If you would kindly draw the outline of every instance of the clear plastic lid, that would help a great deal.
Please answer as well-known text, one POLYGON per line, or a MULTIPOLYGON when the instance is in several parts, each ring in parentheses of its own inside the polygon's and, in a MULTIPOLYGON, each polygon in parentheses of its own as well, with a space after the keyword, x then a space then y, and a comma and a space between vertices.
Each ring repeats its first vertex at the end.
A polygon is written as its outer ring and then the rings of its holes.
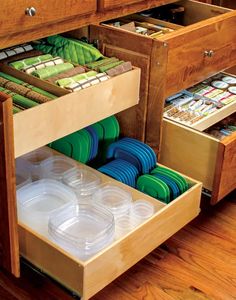
POLYGON ((132 201, 132 194, 127 191, 116 185, 111 183, 106 183, 108 184, 101 185, 99 189, 93 194, 92 199, 93 202, 98 205, 104 207, 108 209, 112 212, 115 217, 129 213, 132 201))
POLYGON ((18 216, 18 220, 33 228, 41 233, 47 233, 48 219, 50 214, 63 207, 63 208, 72 203, 76 203, 77 199, 76 195, 70 188, 63 184, 57 181, 49 179, 43 179, 26 185, 21 188, 17 191, 17 202, 18 216))
POLYGON ((88 258, 99 251, 113 241, 114 237, 114 217, 108 209, 100 208, 90 204, 79 204, 69 206, 65 209, 51 215, 49 221, 49 235, 53 241, 72 254, 77 256, 83 260, 88 258))
POLYGON ((61 181, 65 173, 74 168, 76 168, 76 162, 71 159, 67 157, 61 156, 52 156, 54 157, 49 157, 49 158, 41 162, 41 165, 40 163, 42 173, 41 174, 41 178, 49 178, 61 181))
POLYGON ((78 197, 79 200, 86 199, 90 196, 97 190, 101 183, 101 178, 97 173, 90 170, 86 169, 81 166, 77 168, 70 170, 63 175, 62 181, 67 185, 73 189, 78 197))
POLYGON ((40 178, 41 178, 41 165, 40 167, 41 162, 47 159, 48 158, 53 156, 53 151, 48 147, 42 147, 40 148, 35 150, 20 157, 19 159, 26 161, 28 164, 28 168, 31 174, 32 180, 36 180, 40 178))
POLYGON ((117 239, 130 232, 134 229, 135 226, 133 222, 132 221, 131 216, 128 214, 120 216, 118 216, 115 220, 115 229, 116 239, 117 239))

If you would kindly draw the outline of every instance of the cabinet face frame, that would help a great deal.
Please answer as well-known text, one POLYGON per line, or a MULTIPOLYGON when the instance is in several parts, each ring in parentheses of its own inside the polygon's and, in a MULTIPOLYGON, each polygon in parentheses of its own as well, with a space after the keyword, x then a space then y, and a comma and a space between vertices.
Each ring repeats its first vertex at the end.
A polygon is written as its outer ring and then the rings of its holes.
POLYGON ((0 238, 1 236, 0 245, 1 250, 0 261, 1 266, 18 277, 20 272, 19 267, 19 249, 17 225, 16 202, 15 170, 14 148, 13 127, 12 101, 10 97, 0 93, 0 238))

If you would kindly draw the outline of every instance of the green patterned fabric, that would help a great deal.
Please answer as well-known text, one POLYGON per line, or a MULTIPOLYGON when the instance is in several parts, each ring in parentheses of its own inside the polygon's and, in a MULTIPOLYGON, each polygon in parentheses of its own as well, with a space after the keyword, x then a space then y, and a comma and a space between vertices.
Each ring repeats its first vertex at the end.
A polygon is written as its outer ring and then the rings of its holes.
POLYGON ((46 79, 50 77, 54 76, 63 72, 74 68, 74 66, 70 63, 63 63, 65 64, 61 64, 53 66, 45 67, 45 68, 33 71, 31 74, 41 79, 46 79))
POLYGON ((61 79, 56 81, 56 82, 59 86, 64 87, 72 83, 78 82, 79 81, 83 79, 87 79, 92 76, 94 76, 98 73, 94 71, 90 71, 88 72, 76 75, 72 77, 61 79))
POLYGON ((34 101, 29 99, 25 97, 15 93, 7 89, 0 87, 0 91, 11 96, 13 100, 13 103, 15 103, 20 106, 24 108, 30 108, 39 105, 39 104, 34 101))
POLYGON ((103 65, 109 64, 115 62, 119 61, 119 59, 114 57, 110 57, 112 58, 107 58, 101 59, 97 61, 86 64, 86 67, 93 69, 95 69, 103 65))
POLYGON ((55 35, 39 41, 37 41, 35 45, 33 45, 35 49, 42 51, 44 53, 49 53, 55 56, 59 56, 72 63, 77 64, 83 65, 97 60, 103 58, 103 56, 98 49, 91 45, 87 43, 74 39, 70 38, 66 38, 59 35, 55 35))
POLYGON ((0 71, 0 76, 17 84, 19 84, 26 87, 30 89, 51 99, 55 99, 58 97, 48 92, 36 87, 25 82, 19 79, 5 73, 1 72, 0 71))
POLYGON ((122 64, 123 63, 125 62, 123 61, 117 61, 119 62, 114 62, 109 64, 103 65, 100 67, 98 67, 99 72, 100 72, 102 73, 107 71, 113 68, 122 64))
POLYGON ((20 70, 28 66, 45 61, 51 59, 52 59, 52 55, 48 54, 44 55, 42 55, 34 57, 32 57, 17 61, 13 62, 12 61, 9 65, 15 68, 16 69, 20 70))
POLYGON ((13 114, 23 111, 18 107, 13 105, 13 114))

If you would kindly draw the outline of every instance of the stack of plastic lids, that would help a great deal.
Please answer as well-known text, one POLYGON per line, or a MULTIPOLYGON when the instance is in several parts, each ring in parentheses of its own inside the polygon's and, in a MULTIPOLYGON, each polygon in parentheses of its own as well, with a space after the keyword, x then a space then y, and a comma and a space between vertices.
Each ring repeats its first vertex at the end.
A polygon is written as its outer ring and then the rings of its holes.
POLYGON ((57 213, 51 214, 49 221, 49 234, 52 240, 71 254, 76 256, 82 260, 86 260, 112 242, 114 238, 115 227, 114 226, 114 218, 112 214, 109 210, 89 204, 77 204, 79 205, 70 206, 57 213))
POLYGON ((80 203, 85 202, 91 200, 91 197, 93 193, 97 190, 101 183, 101 178, 98 174, 98 173, 90 169, 81 166, 77 168, 74 168, 64 173, 62 180, 66 185, 73 189, 77 196, 80 203))
POLYGON ((93 164, 101 164, 101 162, 105 161, 106 155, 106 150, 109 145, 118 139, 120 131, 119 124, 115 116, 111 116, 83 129, 80 130, 62 138, 51 143, 50 147, 72 158, 77 161, 84 163, 93 162, 93 164))
POLYGON ((57 156, 50 157, 42 162, 41 163, 41 178, 49 178, 61 181, 66 173, 76 168, 76 162, 69 158, 64 156, 59 156, 55 155, 57 156))
POLYGON ((48 223, 49 215, 54 212, 61 208, 65 208, 66 206, 71 204, 76 203, 77 199, 76 195, 70 188, 63 184, 57 181, 49 179, 42 179, 28 184, 17 190, 17 201, 18 217, 19 221, 25 224, 40 233, 47 235, 48 229, 48 223))
POLYGON ((41 162, 47 159, 48 158, 53 156, 53 153, 51 149, 47 147, 42 147, 20 157, 16 159, 16 171, 17 169, 17 164, 20 164, 22 167, 24 164, 24 170, 26 170, 29 172, 32 179, 32 181, 36 180, 41 178, 41 162))
POLYGON ((137 181, 137 189, 143 192, 168 204, 169 203, 183 193, 188 190, 189 186, 185 178, 176 172, 167 168, 160 166, 158 166, 152 170, 150 174, 146 174, 139 177, 137 181))
POLYGON ((132 203, 132 197, 131 193, 128 192, 122 188, 114 184, 110 183, 106 183, 102 185, 101 185, 99 189, 93 194, 92 199, 93 203, 99 206, 99 207, 103 207, 109 210, 114 216, 116 218, 123 215, 129 214, 132 203))

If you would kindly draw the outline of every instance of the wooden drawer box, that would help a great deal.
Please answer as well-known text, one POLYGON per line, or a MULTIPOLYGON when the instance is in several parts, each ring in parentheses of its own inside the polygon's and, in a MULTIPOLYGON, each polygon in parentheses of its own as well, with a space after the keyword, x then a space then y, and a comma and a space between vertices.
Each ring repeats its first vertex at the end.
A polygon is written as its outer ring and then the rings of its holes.
POLYGON ((212 192, 211 204, 215 204, 225 196, 236 188, 236 132, 222 140, 219 140, 209 135, 187 127, 166 119, 164 119, 163 126, 163 134, 161 156, 161 163, 203 182, 203 187, 212 192))
POLYGON ((1 65, 0 70, 26 81, 33 85, 37 86, 59 96, 59 98, 21 112, 14 115, 14 132, 15 158, 47 144, 55 140, 107 117, 137 104, 139 100, 140 69, 136 68, 132 70, 90 87, 79 91, 71 93, 47 82, 28 75, 22 72, 9 67, 5 65, 1 65))
MULTIPOLYGON (((68 288, 82 296, 84 300, 88 299, 132 266, 162 243, 186 224, 198 215, 199 211, 201 188, 201 184, 189 178, 186 178, 190 185, 190 189, 172 202, 167 205, 136 190, 116 181, 117 184, 131 192, 134 200, 141 199, 145 199, 154 204, 155 208, 155 213, 152 217, 132 231, 114 242, 87 261, 81 261, 67 253, 58 246, 45 237, 41 236, 24 225, 19 223, 19 229, 20 251, 21 255, 41 270, 55 279, 68 288)), ((111 178, 102 174, 102 182, 114 182, 111 178)))
MULTIPOLYGON (((90 26, 90 35, 91 39, 98 39, 102 50, 108 55, 116 55, 122 59, 131 60, 135 64, 142 69, 140 104, 138 108, 132 113, 132 117, 137 115, 137 120, 142 114, 146 117, 142 119, 145 124, 145 135, 144 140, 149 144, 158 152, 161 132, 161 122, 165 98, 206 78, 226 68, 236 64, 236 32, 234 29, 236 25, 236 12, 228 9, 190 0, 177 2, 185 7, 185 17, 184 22, 186 26, 155 39, 108 25, 111 21, 106 24, 90 26), (203 52, 213 50, 213 55, 210 57, 203 52)), ((136 15, 129 15, 127 19, 158 23, 155 19, 151 19, 136 15)), ((129 128, 128 120, 131 114, 129 110, 129 115, 121 121, 125 128, 129 128)), ((137 132, 135 137, 142 138, 140 132, 137 132)))
POLYGON ((0 36, 6 34, 8 35, 17 32, 30 29, 31 28, 49 23, 79 15, 88 14, 96 11, 97 7, 96 0, 65 0, 47 1, 46 5, 44 0, 18 0, 17 3, 13 0, 7 1, 2 1, 1 6, 0 32, 0 36), (26 9, 28 9, 28 14, 33 13, 33 10, 35 10, 35 15, 27 15, 26 9))

